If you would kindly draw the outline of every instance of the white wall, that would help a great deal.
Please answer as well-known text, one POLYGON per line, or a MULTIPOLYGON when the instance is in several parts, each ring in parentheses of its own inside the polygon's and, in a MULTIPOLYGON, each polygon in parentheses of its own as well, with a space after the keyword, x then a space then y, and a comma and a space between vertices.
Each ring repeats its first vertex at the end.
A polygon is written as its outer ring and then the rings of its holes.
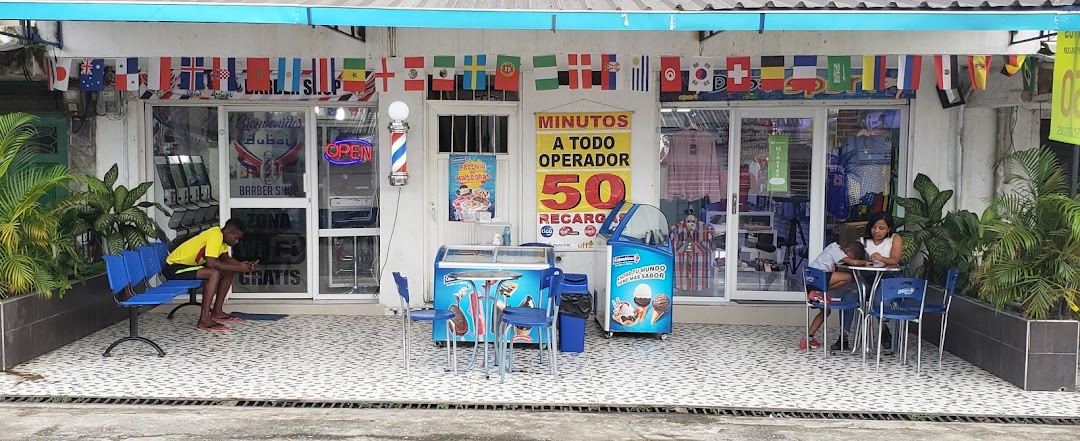
MULTIPOLYGON (((747 32, 725 32, 699 43, 696 33, 674 33, 459 31, 436 29, 398 29, 368 28, 368 43, 355 41, 323 28, 297 26, 134 23, 64 23, 65 48, 56 55, 76 57, 169 56, 232 56, 236 57, 305 56, 363 57, 483 53, 521 54, 524 65, 520 123, 523 166, 522 201, 535 201, 533 158, 535 134, 533 114, 540 111, 591 111, 621 109, 633 111, 632 149, 634 156, 630 198, 656 204, 658 169, 650 160, 657 157, 658 105, 655 87, 653 93, 584 91, 535 92, 532 88, 531 55, 570 52, 698 56, 819 54, 940 53, 1029 53, 1035 50, 1033 44, 1009 47, 1007 32, 926 33, 902 32, 773 32, 762 34, 747 32)), ((956 132, 961 120, 961 108, 943 110, 937 99, 933 62, 925 59, 919 97, 910 106, 908 176, 900 178, 909 181, 918 173, 925 173, 943 188, 961 187, 958 204, 975 209, 988 192, 988 160, 994 150, 995 105, 970 104, 964 112, 963 157, 958 157, 956 132)), ((398 305, 389 271, 400 271, 413 277, 414 290, 431 282, 418 280, 432 264, 421 256, 428 245, 428 223, 433 221, 425 176, 427 140, 423 94, 397 92, 380 96, 380 151, 389 152, 386 107, 395 100, 405 101, 411 108, 409 142, 410 185, 402 187, 381 186, 382 234, 381 249, 385 269, 381 302, 389 307, 398 305)), ((146 180, 145 136, 139 111, 131 111, 123 123, 98 118, 99 168, 107 169, 114 162, 126 163, 130 182, 146 180)), ((522 241, 535 239, 535 231, 526 223, 535 218, 535 204, 524 203, 522 228, 517 231, 522 241)), ((578 253, 562 264, 569 268, 590 268, 587 255, 578 253)), ((390 169, 389 154, 380 154, 383 177, 390 169)), ((1017 127, 1032 119, 1032 112, 1020 112, 1017 127)), ((995 69, 991 84, 1000 81, 995 69)), ((1026 139, 1016 145, 1033 145, 1026 139)))

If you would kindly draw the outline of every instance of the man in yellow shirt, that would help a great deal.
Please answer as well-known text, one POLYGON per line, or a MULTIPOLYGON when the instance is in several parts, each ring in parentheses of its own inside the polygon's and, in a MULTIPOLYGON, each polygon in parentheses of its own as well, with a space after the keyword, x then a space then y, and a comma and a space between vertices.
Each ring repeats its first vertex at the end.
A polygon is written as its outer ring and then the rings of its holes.
POLYGON ((201 312, 197 325, 197 329, 218 331, 229 330, 220 322, 238 321, 242 320, 222 311, 224 302, 236 273, 252 271, 258 268, 259 262, 239 261, 233 258, 228 254, 230 246, 235 246, 243 236, 245 227, 239 219, 229 219, 223 227, 213 227, 184 242, 169 254, 162 274, 168 279, 194 280, 195 279, 206 280, 201 305, 201 312))

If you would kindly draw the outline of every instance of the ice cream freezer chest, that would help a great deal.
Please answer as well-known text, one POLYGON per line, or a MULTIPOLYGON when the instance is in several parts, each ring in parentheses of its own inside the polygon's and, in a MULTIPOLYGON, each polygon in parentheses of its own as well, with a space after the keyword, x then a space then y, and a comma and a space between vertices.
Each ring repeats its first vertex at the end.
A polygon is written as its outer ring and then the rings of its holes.
POLYGON ((601 228, 601 243, 598 273, 604 276, 598 285, 598 292, 594 299, 595 317, 609 338, 614 333, 644 333, 657 334, 664 338, 671 333, 673 312, 674 264, 673 255, 664 230, 665 224, 663 214, 653 205, 634 204, 620 217, 621 203, 608 217, 609 221, 601 228))
MULTIPOLYGON (((547 300, 540 290, 540 282, 543 271, 554 266, 554 254, 552 248, 540 247, 446 245, 440 248, 435 261, 435 273, 433 291, 435 308, 449 310, 455 313, 454 319, 458 341, 473 342, 482 341, 482 333, 488 333, 488 341, 494 341, 495 326, 501 319, 501 309, 506 306, 547 307, 547 300), (488 289, 484 281, 475 282, 476 290, 472 281, 454 279, 452 273, 469 271, 505 271, 521 274, 520 278, 500 283, 496 282, 489 288, 495 303, 494 315, 490 317, 483 313, 481 307, 491 307, 491 300, 481 303, 481 298, 488 289)), ((530 328, 514 328, 516 342, 529 343, 538 342, 539 330, 530 328)), ((444 326, 433 326, 433 341, 445 341, 447 332, 444 326)))

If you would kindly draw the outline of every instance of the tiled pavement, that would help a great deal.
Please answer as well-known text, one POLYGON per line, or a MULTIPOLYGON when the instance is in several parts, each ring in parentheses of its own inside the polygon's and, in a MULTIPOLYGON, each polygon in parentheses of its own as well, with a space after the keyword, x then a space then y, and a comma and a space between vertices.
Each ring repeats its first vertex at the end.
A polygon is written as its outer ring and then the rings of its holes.
POLYGON ((924 345, 924 373, 916 374, 914 365, 902 366, 896 356, 885 357, 878 373, 871 362, 864 366, 859 356, 841 355, 823 360, 820 351, 807 354, 795 348, 798 327, 676 324, 672 337, 665 341, 646 335, 619 335, 605 340, 595 322, 589 323, 585 354, 560 354, 558 382, 536 360, 534 349, 516 350, 516 371, 501 385, 496 377, 486 381, 479 369, 457 375, 442 372, 434 363, 444 353, 430 343, 430 326, 415 325, 412 375, 405 374, 400 353, 400 320, 395 317, 327 315, 296 315, 277 321, 239 323, 224 333, 196 331, 191 314, 171 321, 155 313, 142 316, 142 333, 160 343, 169 354, 161 359, 146 345, 124 342, 109 359, 100 355, 110 342, 127 332, 124 322, 15 368, 20 375, 0 374, 0 395, 23 395, 232 399, 282 399, 509 404, 578 404, 724 407, 842 411, 1080 417, 1080 392, 1025 392, 947 353, 942 368, 937 366, 936 347, 924 345))

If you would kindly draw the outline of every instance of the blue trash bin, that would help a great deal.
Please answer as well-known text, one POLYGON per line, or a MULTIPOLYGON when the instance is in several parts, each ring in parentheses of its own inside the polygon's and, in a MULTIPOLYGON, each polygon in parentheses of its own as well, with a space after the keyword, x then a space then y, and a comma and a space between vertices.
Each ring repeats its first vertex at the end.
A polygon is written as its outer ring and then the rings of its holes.
POLYGON ((572 352, 579 353, 584 351, 585 329, 587 319, 583 318, 561 315, 559 318, 558 329, 559 333, 558 344, 559 351, 564 352, 572 352))

